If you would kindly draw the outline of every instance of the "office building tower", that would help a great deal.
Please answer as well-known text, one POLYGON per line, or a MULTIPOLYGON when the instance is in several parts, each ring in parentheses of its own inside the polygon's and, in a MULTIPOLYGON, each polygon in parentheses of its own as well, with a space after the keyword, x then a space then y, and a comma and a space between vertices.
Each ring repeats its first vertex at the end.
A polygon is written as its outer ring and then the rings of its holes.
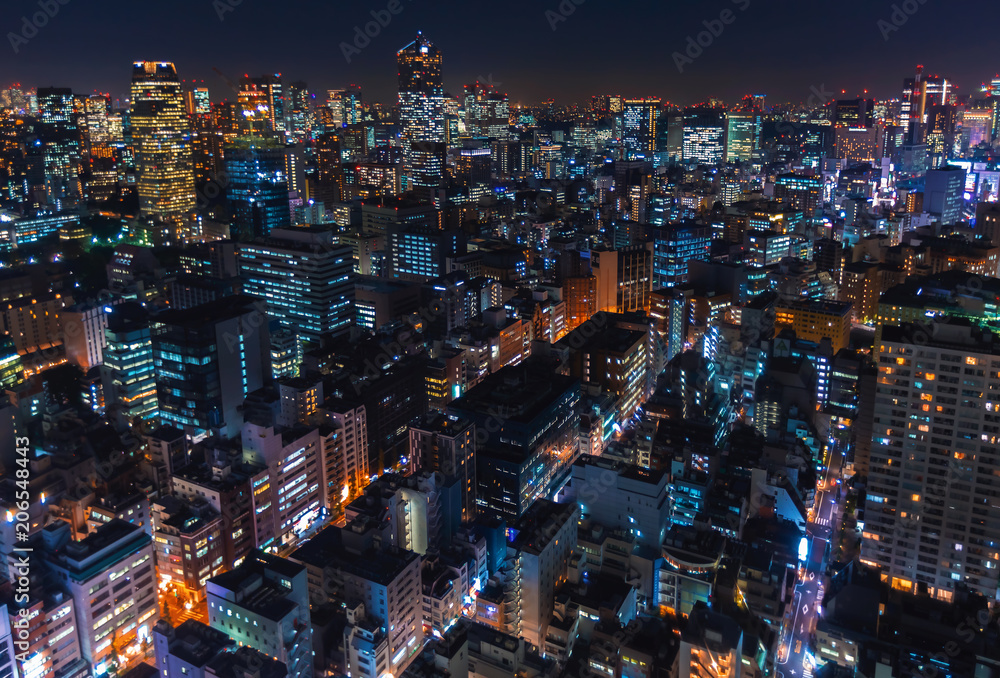
POLYGON ((150 504, 153 536, 157 545, 155 550, 156 568, 159 577, 182 589, 189 600, 204 602, 204 586, 208 579, 228 568, 228 563, 224 562, 225 548, 222 532, 224 525, 221 514, 203 499, 187 501, 170 494, 164 494, 150 504))
POLYGON ((932 169, 927 171, 926 175, 924 195, 924 211, 932 215, 943 225, 953 225, 963 220, 964 217, 966 170, 956 166, 947 166, 939 169, 932 169))
POLYGON ((743 163, 752 161, 754 151, 759 148, 762 117, 760 111, 731 111, 726 113, 726 130, 725 163, 743 163))
POLYGON ((182 242, 195 235, 187 225, 196 204, 192 158, 192 133, 185 105, 182 87, 173 64, 166 62, 135 62, 133 70, 131 93, 130 127, 137 172, 137 186, 142 216, 168 225, 164 238, 173 243, 182 242))
POLYGON ((571 331, 590 319, 598 311, 597 276, 566 277, 563 282, 564 297, 566 305, 566 330, 571 331))
POLYGON ((687 282, 689 261, 709 261, 711 253, 711 226, 693 221, 682 222, 648 228, 646 234, 653 242, 652 289, 657 289, 678 286, 687 282))
POLYGON ((651 159, 655 146, 661 99, 651 97, 647 98, 627 99, 623 100, 622 123, 621 137, 626 159, 631 160, 637 158, 651 159))
POLYGON ((355 125, 363 121, 363 113, 362 94, 360 86, 352 84, 345 88, 341 89, 328 90, 326 106, 330 111, 332 125, 337 128, 346 127, 350 125, 355 125))
POLYGON ((106 343, 103 353, 102 375, 106 402, 113 404, 107 411, 115 413, 116 423, 120 426, 127 426, 138 422, 156 419, 158 415, 156 380, 148 312, 142 305, 136 302, 127 302, 114 306, 107 316, 106 343))
POLYGON ((874 100, 862 98, 846 100, 836 100, 834 106, 834 124, 839 126, 864 128, 873 126, 875 122, 874 112, 875 106, 874 100))
POLYGON ((185 102, 188 115, 192 116, 211 115, 211 103, 209 90, 205 87, 193 87, 185 91, 185 102))
POLYGON ((421 282, 442 276, 448 272, 448 259, 466 254, 467 248, 465 234, 459 231, 444 231, 429 225, 416 223, 409 225, 392 225, 386 235, 386 255, 388 267, 388 277, 421 282))
POLYGON ((285 108, 285 98, 280 73, 258 77, 245 77, 241 82, 237 97, 250 135, 272 133, 283 136, 286 129, 285 108))
POLYGON ((45 195, 48 203, 58 209, 69 206, 69 202, 80 197, 80 138, 75 111, 74 95, 69 88, 40 88, 38 92, 39 120, 39 141, 42 147, 42 160, 44 175, 45 195))
POLYGON ((566 357, 562 363, 564 372, 580 379, 583 384, 593 384, 599 386, 602 392, 610 394, 615 400, 617 421, 622 424, 628 422, 648 396, 651 376, 648 370, 648 348, 649 332, 620 328, 605 324, 598 328, 587 326, 575 329, 555 344, 555 350, 566 357))
POLYGON ((789 205, 795 209, 801 210, 806 217, 812 217, 823 204, 823 183, 821 177, 791 173, 779 175, 775 181, 774 194, 775 199, 789 205))
POLYGON ((683 120, 683 162, 713 166, 723 163, 725 155, 726 131, 725 112, 719 109, 703 108, 689 108, 684 111, 683 120))
POLYGON ((74 542, 69 540, 71 528, 67 522, 53 529, 46 539, 59 547, 50 561, 53 572, 67 585, 76 610, 82 656, 99 676, 120 663, 119 656, 133 655, 144 650, 144 643, 151 641, 152 629, 158 619, 157 580, 154 564, 152 539, 143 528, 116 518, 95 530, 83 540, 74 542))
POLYGON ((307 139, 314 124, 313 113, 312 96, 306 82, 298 81, 289 84, 285 102, 286 124, 286 129, 294 143, 302 143, 307 139))
POLYGON ((284 145, 275 137, 240 137, 226 145, 224 153, 228 181, 227 194, 231 215, 231 237, 235 240, 247 240, 266 236, 274 229, 286 228, 291 225, 291 214, 284 145))
POLYGON ((247 395, 271 382, 270 338, 263 300, 237 294, 189 309, 164 311, 152 319, 151 330, 160 419, 165 423, 195 434, 214 432, 230 437, 236 436, 243 424, 242 407, 247 395))
POLYGON ((153 635, 156 660, 155 664, 161 677, 184 676, 188 678, 209 678, 246 674, 238 673, 249 668, 251 675, 261 678, 285 678, 287 671, 283 665, 249 646, 241 647, 237 652, 236 643, 225 631, 213 628, 193 619, 187 619, 175 628, 165 620, 161 620, 154 626, 153 635), (247 655, 252 656, 252 666, 240 660, 247 655))
POLYGON ((417 38, 397 53, 399 103, 404 145, 407 150, 406 177, 408 190, 422 190, 437 189, 443 178, 443 154, 439 146, 445 142, 444 111, 444 93, 442 75, 442 56, 440 50, 418 32, 417 38))
POLYGON ((350 245, 334 245, 332 232, 316 225, 271 231, 270 237, 239 245, 238 258, 244 293, 266 300, 269 318, 278 320, 284 327, 297 333, 303 342, 319 345, 323 336, 339 337, 347 334, 353 321, 354 281, 354 260, 350 245))
POLYGON ((997 335, 965 319, 937 318, 925 323, 884 326, 878 350, 878 375, 861 561, 879 568, 894 588, 915 592, 924 585, 932 596, 952 601, 960 583, 990 599, 995 598, 1000 570, 1000 509, 991 498, 996 486, 993 471, 1000 463, 997 454, 997 407, 994 394, 1000 390, 1000 346, 997 335))
POLYGON ((982 144, 991 144, 994 134, 994 124, 995 112, 993 107, 987 108, 978 107, 971 109, 966 109, 959 114, 961 127, 962 151, 966 153, 973 151, 982 144))
POLYGON ((650 304, 650 293, 652 289, 654 249, 654 244, 649 242, 615 250, 597 249, 591 251, 591 266, 593 274, 596 278, 597 310, 621 313, 633 311, 648 311, 650 304))
POLYGON ((106 346, 105 328, 107 327, 107 313, 113 307, 109 304, 99 303, 85 303, 64 308, 59 311, 59 321, 62 328, 67 361, 77 365, 85 374, 92 368, 103 364, 103 353, 106 346))
POLYGON ((210 579, 207 584, 209 626, 225 633, 239 644, 251 647, 285 664, 289 676, 313 676, 312 626, 310 622, 309 595, 306 568, 283 558, 253 551, 239 568, 210 579))
POLYGON ((513 519, 521 515, 536 499, 546 496, 568 473, 579 452, 578 417, 569 413, 575 412, 580 400, 580 383, 576 378, 539 371, 530 360, 488 376, 466 394, 447 405, 449 413, 472 422, 487 433, 477 443, 476 453, 477 501, 480 511, 513 519))
POLYGON ((501 140, 510 138, 509 128, 510 122, 509 99, 507 94, 498 91, 493 85, 477 81, 473 84, 464 86, 464 105, 466 129, 469 136, 501 140))

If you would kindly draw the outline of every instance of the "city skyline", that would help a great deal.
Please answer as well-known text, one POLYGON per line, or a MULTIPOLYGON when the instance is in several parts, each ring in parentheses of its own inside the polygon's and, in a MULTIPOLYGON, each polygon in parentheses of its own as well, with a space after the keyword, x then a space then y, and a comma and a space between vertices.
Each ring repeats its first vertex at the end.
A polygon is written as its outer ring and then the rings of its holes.
MULTIPOLYGON (((87 13, 75 3, 62 4, 52 18, 25 28, 39 4, 17 0, 6 7, 0 21, 12 56, 0 63, 0 82, 42 87, 58 86, 122 96, 128 91, 128 65, 137 60, 163 60, 175 63, 182 81, 204 81, 218 101, 232 96, 216 68, 234 82, 244 73, 282 73, 288 82, 304 80, 317 92, 357 82, 368 100, 389 103, 394 99, 394 54, 421 29, 443 52, 445 92, 458 97, 464 84, 489 78, 511 94, 512 103, 531 105, 553 98, 560 104, 586 103, 592 94, 617 93, 627 96, 658 96, 681 105, 692 105, 714 97, 729 102, 751 91, 767 93, 770 102, 806 102, 815 89, 851 96, 867 90, 878 99, 898 96, 898 80, 911 74, 918 63, 958 84, 960 95, 972 94, 995 73, 978 65, 981 41, 987 39, 988 27, 957 16, 926 13, 918 0, 876 8, 857 0, 837 5, 837 12, 798 7, 795 12, 739 0, 708 6, 648 9, 649 21, 618 5, 612 13, 596 1, 537 4, 522 1, 491 12, 447 3, 425 7, 401 0, 395 15, 382 4, 340 10, 307 8, 294 2, 284 8, 291 13, 315 12, 318 16, 286 30, 298 36, 290 49, 243 49, 247 35, 273 20, 273 8, 238 0, 182 0, 170 14, 128 4, 121 27, 133 28, 124 39, 110 40, 84 61, 59 57, 60 49, 85 49, 75 42, 101 32, 102 13, 87 13), (834 41, 828 51, 821 50, 811 30, 784 31, 784 20, 803 26, 821 25, 834 41), (604 33, 616 20, 614 14, 630 18, 622 50, 604 33), (355 34, 381 15, 386 25, 371 29, 367 44, 355 34), (935 37, 951 29, 963 31, 963 40, 947 41, 935 37), (712 27, 718 35, 702 36, 702 54, 689 45, 712 27), (717 23, 724 11, 732 12, 731 21, 717 23), (157 25, 154 35, 144 34, 145 25, 157 25), (835 38, 844 35, 842 48, 835 38)), ((107 5, 108 13, 127 6, 114 0, 107 5)))

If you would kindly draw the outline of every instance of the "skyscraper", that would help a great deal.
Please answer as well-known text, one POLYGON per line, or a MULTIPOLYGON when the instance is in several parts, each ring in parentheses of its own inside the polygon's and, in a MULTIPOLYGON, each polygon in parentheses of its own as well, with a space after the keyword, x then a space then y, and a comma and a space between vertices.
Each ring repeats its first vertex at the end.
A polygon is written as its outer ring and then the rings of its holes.
POLYGON ((240 245, 238 254, 240 271, 246 293, 266 299, 269 316, 297 334, 301 340, 319 345, 322 336, 341 336, 348 332, 352 323, 354 292, 353 272, 354 262, 351 245, 333 245, 333 233, 318 226, 275 230, 268 237, 240 245))
POLYGON ((151 329, 160 414, 163 422, 196 434, 215 430, 231 438, 239 432, 243 424, 242 407, 247 395, 271 382, 270 340, 266 314, 259 307, 264 302, 247 296, 230 296, 188 309, 166 311, 155 317, 151 329))
POLYGON ((894 588, 913 591, 923 583, 931 595, 950 601, 961 582, 992 601, 997 592, 1000 552, 1000 509, 991 497, 995 492, 995 470, 998 466, 996 424, 998 417, 994 393, 1000 390, 1000 345, 996 335, 965 320, 946 319, 920 326, 908 323, 884 327, 878 350, 878 374, 862 554, 863 562, 881 567, 894 588))
POLYGON ((131 130, 138 176, 137 184, 141 215, 169 226, 164 233, 168 241, 184 241, 195 235, 188 227, 189 217, 196 204, 191 144, 192 136, 181 84, 172 62, 147 62, 134 63, 131 93, 131 130))
POLYGON ((478 81, 474 84, 464 86, 464 102, 466 129, 471 136, 481 136, 493 139, 509 139, 509 102, 508 95, 499 91, 492 85, 478 81))
POLYGON ((655 148, 655 144, 657 133, 657 124, 661 102, 659 98, 651 98, 625 99, 623 103, 622 142, 627 160, 641 157, 650 159, 655 148))
POLYGON ((694 163, 708 165, 716 165, 721 163, 724 158, 726 135, 726 123, 724 117, 724 112, 716 109, 706 108, 685 109, 683 121, 683 158, 685 163, 694 163))
POLYGON ((42 150, 46 194, 48 203, 58 208, 62 208, 64 199, 80 197, 79 171, 80 153, 77 117, 74 113, 74 97, 71 89, 61 88, 44 88, 38 90, 39 113, 40 123, 38 127, 42 150))
POLYGON ((726 113, 726 139, 725 162, 732 163, 749 162, 752 158, 753 151, 759 147, 760 143, 761 121, 761 113, 752 111, 746 112, 733 112, 726 113))
POLYGON ((443 157, 439 163, 437 145, 445 143, 444 110, 444 94, 442 74, 442 56, 439 50, 419 32, 416 39, 397 53, 400 115, 404 143, 408 143, 406 169, 407 189, 432 189, 438 187, 443 177, 443 157))
POLYGON ((291 218, 284 146, 276 137, 245 136, 237 138, 225 147, 226 166, 229 182, 227 193, 231 215, 231 237, 236 240, 246 240, 266 236, 274 229, 286 228, 291 225, 291 218))

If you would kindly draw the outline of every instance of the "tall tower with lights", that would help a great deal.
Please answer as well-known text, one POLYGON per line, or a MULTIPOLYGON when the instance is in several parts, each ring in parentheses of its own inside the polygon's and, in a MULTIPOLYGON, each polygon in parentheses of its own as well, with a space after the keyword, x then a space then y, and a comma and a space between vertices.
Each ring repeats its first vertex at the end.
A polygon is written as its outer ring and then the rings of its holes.
POLYGON ((442 181, 445 149, 444 98, 441 52, 419 32, 416 39, 397 53, 400 115, 407 160, 406 165, 406 176, 407 188, 420 191, 436 189, 442 181))
POLYGON ((137 185, 141 214, 164 225, 164 239, 175 242, 194 239, 190 217, 196 206, 192 152, 192 132, 187 114, 183 89, 173 63, 142 61, 134 63, 131 91, 131 125, 138 177, 137 185))

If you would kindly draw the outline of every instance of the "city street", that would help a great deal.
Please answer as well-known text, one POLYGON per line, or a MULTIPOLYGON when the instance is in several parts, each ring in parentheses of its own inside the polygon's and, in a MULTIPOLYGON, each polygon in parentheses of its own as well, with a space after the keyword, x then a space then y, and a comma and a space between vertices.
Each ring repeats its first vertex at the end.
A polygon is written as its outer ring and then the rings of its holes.
POLYGON ((815 629, 825 588, 825 570, 828 563, 828 545, 841 518, 843 500, 845 493, 840 482, 843 465, 842 443, 836 442, 831 447, 829 467, 818 482, 812 521, 806 527, 811 552, 806 564, 801 565, 795 590, 794 607, 786 636, 780 640, 777 671, 778 678, 811 678, 815 666, 809 644, 815 629), (816 562, 813 558, 814 553, 820 554, 816 562))

